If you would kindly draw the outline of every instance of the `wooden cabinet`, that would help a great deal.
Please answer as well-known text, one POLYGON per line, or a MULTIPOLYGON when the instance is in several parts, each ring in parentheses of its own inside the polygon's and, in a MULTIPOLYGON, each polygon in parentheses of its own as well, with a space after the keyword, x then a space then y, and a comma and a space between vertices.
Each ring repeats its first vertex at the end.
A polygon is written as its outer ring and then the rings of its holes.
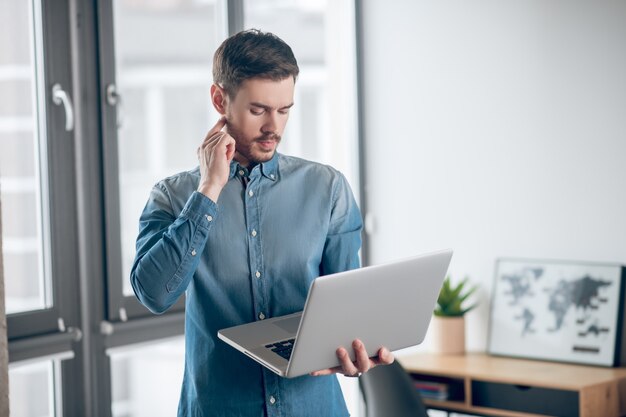
POLYGON ((440 409, 485 415, 513 417, 548 416, 571 417, 618 417, 626 415, 626 368, 606 368, 497 357, 481 354, 452 355, 422 354, 398 356, 399 361, 416 380, 444 383, 448 388, 447 400, 424 399, 427 406, 440 409))

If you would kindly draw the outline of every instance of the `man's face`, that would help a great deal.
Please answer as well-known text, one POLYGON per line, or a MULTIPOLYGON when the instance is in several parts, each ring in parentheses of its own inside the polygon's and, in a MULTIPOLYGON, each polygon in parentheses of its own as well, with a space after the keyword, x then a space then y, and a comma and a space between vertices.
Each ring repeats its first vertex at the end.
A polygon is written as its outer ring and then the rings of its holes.
POLYGON ((293 105, 294 81, 291 76, 280 81, 276 81, 258 78, 248 79, 241 84, 235 96, 231 98, 225 95, 224 100, 224 112, 227 122, 226 131, 236 140, 236 148, 235 159, 243 166, 265 162, 272 158, 280 141, 288 119, 290 107, 293 105))

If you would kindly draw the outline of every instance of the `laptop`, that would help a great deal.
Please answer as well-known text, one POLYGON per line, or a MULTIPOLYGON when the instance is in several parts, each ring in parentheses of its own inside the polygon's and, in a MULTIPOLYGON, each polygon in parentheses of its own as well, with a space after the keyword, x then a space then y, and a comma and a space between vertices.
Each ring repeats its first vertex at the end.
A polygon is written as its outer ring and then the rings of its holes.
POLYGON ((335 353, 339 346, 345 347, 355 361, 352 345, 353 340, 358 338, 363 342, 369 356, 374 358, 383 345, 392 351, 420 344, 424 338, 444 279, 452 256, 452 251, 448 249, 421 255, 383 265, 371 266, 317 278, 311 283, 304 309, 300 312, 223 329, 218 332, 219 338, 280 376, 291 378, 340 365, 335 353))

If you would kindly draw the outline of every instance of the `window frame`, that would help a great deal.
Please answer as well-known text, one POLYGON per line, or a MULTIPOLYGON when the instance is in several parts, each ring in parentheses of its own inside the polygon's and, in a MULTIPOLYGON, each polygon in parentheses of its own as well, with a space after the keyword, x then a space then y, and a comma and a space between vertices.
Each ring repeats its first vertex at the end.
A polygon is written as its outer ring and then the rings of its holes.
MULTIPOLYGON (((10 363, 47 358, 59 359, 61 371, 59 391, 63 415, 91 415, 112 416, 111 365, 107 349, 183 335, 184 331, 184 298, 163 315, 153 315, 132 296, 123 296, 122 264, 116 119, 116 108, 107 104, 106 87, 115 83, 113 0, 86 2, 74 0, 59 0, 53 4, 44 0, 30 0, 41 6, 44 70, 44 88, 40 99, 44 100, 47 132, 46 148, 48 160, 45 175, 48 179, 50 261, 52 277, 53 307, 45 310, 7 315, 10 363), (52 104, 51 86, 58 81, 74 102, 75 126, 72 132, 65 132, 65 115, 63 107, 52 104), (64 329, 59 328, 59 318, 63 319, 64 329)), ((217 11, 216 24, 221 25, 224 37, 242 30, 244 26, 244 0, 216 0, 217 11)), ((365 201, 364 175, 360 175, 361 201, 365 201)), ((358 25, 358 2, 355 1, 358 25)), ((360 68, 357 61, 357 78, 360 68)))
MULTIPOLYGON (((106 319, 115 324, 154 316, 147 308, 140 303, 134 295, 123 295, 123 279, 131 279, 123 276, 122 251, 122 237, 120 209, 120 195, 117 120, 117 106, 108 104, 105 95, 109 86, 116 86, 115 41, 113 4, 111 0, 99 1, 98 25, 100 29, 98 42, 100 54, 99 69, 100 74, 99 89, 103 96, 101 113, 104 192, 105 197, 106 249, 106 259, 108 298, 106 319)), ((216 4, 217 15, 215 23, 226 37, 226 26, 230 34, 239 30, 231 25, 243 23, 243 0, 218 0, 216 4)), ((185 308, 185 299, 184 294, 164 315, 182 313, 185 308)))
POLYGON ((62 106, 57 106, 52 101, 51 86, 58 82, 71 98, 72 94, 72 69, 70 65, 70 43, 68 2, 61 2, 52 6, 49 2, 33 0, 35 25, 35 32, 40 31, 40 36, 35 36, 36 47, 38 56, 43 58, 43 63, 35 62, 35 66, 44 65, 42 69, 35 69, 44 80, 36 80, 38 115, 37 119, 41 130, 39 146, 39 155, 42 160, 39 180, 42 184, 42 204, 47 212, 47 227, 43 231, 45 261, 50 267, 45 269, 45 273, 49 273, 52 306, 45 309, 7 314, 7 333, 9 341, 48 334, 52 335, 65 332, 68 327, 76 323, 72 313, 71 303, 76 300, 77 292, 73 290, 78 271, 74 255, 77 245, 74 172, 65 168, 73 166, 74 159, 73 132, 65 131, 65 112, 62 106), (36 27, 39 22, 41 27, 36 27))

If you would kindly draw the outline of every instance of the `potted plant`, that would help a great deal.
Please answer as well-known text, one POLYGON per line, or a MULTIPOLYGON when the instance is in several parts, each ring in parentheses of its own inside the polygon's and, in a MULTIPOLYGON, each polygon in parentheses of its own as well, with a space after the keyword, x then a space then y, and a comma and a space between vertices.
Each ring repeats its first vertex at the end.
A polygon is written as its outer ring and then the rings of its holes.
POLYGON ((473 294, 477 288, 477 286, 468 287, 469 281, 468 277, 464 279, 456 285, 451 284, 449 275, 444 281, 443 285, 439 294, 431 326, 433 347, 436 352, 444 354, 461 354, 465 352, 465 323, 464 314, 476 307, 476 304, 471 304, 468 308, 464 305, 469 296, 473 294))

